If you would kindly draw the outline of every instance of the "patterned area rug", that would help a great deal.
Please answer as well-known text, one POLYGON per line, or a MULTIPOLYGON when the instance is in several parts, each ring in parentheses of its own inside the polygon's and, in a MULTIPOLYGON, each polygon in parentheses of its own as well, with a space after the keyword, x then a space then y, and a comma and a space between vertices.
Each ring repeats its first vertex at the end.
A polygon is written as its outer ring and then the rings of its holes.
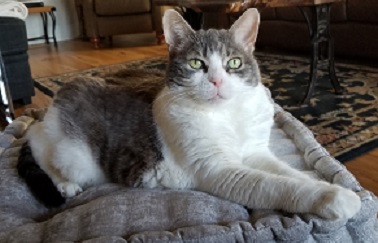
MULTIPOLYGON (((358 65, 342 64, 338 63, 336 67, 337 75, 345 91, 343 95, 335 95, 326 72, 320 71, 315 93, 308 106, 298 106, 304 95, 309 75, 309 60, 304 58, 257 53, 256 57, 260 65, 264 84, 269 87, 276 102, 309 127, 313 132, 317 140, 335 157, 343 163, 372 149, 378 147, 378 69, 358 65)), ((149 79, 150 70, 159 70, 163 73, 160 78, 162 80, 167 61, 167 57, 159 57, 144 60, 102 67, 64 74, 63 75, 36 79, 35 85, 43 92, 50 96, 73 77, 106 77, 111 78, 117 76, 117 71, 126 70, 141 69, 145 79, 149 79)))

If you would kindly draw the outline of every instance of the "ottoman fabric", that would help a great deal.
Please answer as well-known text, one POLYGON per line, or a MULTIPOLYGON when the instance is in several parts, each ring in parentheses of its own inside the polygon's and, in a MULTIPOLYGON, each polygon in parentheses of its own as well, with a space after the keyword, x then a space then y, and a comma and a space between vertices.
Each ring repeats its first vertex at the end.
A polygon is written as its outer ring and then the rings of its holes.
POLYGON ((0 17, 0 49, 3 57, 6 74, 8 80, 11 93, 13 100, 23 99, 26 103, 30 103, 31 98, 34 94, 33 80, 32 80, 27 51, 28 47, 26 29, 24 21, 17 18, 5 17, 0 17))

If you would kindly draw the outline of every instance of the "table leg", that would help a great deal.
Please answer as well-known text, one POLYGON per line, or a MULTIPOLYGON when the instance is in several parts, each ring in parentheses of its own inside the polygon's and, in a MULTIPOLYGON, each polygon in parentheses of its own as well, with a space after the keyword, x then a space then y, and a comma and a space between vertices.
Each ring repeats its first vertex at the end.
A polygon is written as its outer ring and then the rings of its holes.
POLYGON ((317 74, 318 66, 320 62, 326 62, 328 66, 329 76, 334 89, 336 94, 342 94, 342 89, 340 85, 335 72, 334 61, 334 42, 331 36, 330 31, 330 16, 331 4, 324 4, 320 5, 305 7, 299 7, 307 22, 310 34, 312 49, 312 58, 310 68, 310 79, 306 94, 301 104, 307 104, 312 96, 315 86, 317 79, 317 74))
POLYGON ((50 16, 52 20, 52 32, 54 44, 55 47, 57 47, 56 34, 55 35, 56 25, 56 18, 54 12, 55 9, 51 9, 53 10, 49 12, 50 16))
POLYGON ((43 29, 44 33, 45 43, 49 43, 48 30, 48 21, 47 14, 45 12, 41 12, 43 13, 40 13, 42 19, 43 25, 43 29))

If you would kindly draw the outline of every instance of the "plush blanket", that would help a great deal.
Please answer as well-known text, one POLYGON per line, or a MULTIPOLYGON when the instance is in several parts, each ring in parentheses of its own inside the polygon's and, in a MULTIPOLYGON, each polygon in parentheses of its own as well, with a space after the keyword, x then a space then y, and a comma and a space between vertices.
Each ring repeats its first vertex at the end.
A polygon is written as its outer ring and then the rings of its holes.
POLYGON ((344 166, 330 156, 315 140, 310 131, 288 113, 276 105, 275 125, 271 140, 271 147, 275 154, 295 168, 306 170, 321 179, 336 183, 356 191, 363 201, 361 211, 353 218, 349 220, 328 221, 313 215, 303 214, 290 214, 285 212, 266 210, 248 210, 242 206, 204 193, 195 191, 153 190, 133 189, 113 184, 107 184, 90 188, 66 203, 60 208, 49 210, 33 198, 24 182, 17 174, 16 165, 20 148, 25 141, 23 135, 30 125, 38 116, 38 112, 32 112, 28 115, 22 116, 8 126, 0 136, 0 242, 151 242, 258 242, 286 241, 293 242, 378 242, 377 225, 377 213, 378 209, 377 198, 371 193, 363 189, 352 175, 348 172, 344 166))

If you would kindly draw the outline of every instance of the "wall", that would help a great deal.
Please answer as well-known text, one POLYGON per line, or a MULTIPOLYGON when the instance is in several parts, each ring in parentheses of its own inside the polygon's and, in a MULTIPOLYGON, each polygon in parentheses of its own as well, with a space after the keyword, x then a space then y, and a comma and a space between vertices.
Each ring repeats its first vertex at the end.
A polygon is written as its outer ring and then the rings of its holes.
MULTIPOLYGON (((73 39, 79 36, 79 26, 76 13, 75 4, 75 0, 45 0, 45 6, 50 5, 55 6, 57 10, 55 13, 57 21, 56 32, 57 41, 61 41, 66 40, 73 39)), ((27 17, 26 21, 26 25, 28 38, 38 37, 43 35, 43 27, 42 20, 39 14, 32 14, 27 17)), ((51 37, 51 33, 52 23, 50 17, 49 18, 49 32, 51 37)), ((38 41, 30 42, 32 43, 43 42, 43 40, 38 41)))

